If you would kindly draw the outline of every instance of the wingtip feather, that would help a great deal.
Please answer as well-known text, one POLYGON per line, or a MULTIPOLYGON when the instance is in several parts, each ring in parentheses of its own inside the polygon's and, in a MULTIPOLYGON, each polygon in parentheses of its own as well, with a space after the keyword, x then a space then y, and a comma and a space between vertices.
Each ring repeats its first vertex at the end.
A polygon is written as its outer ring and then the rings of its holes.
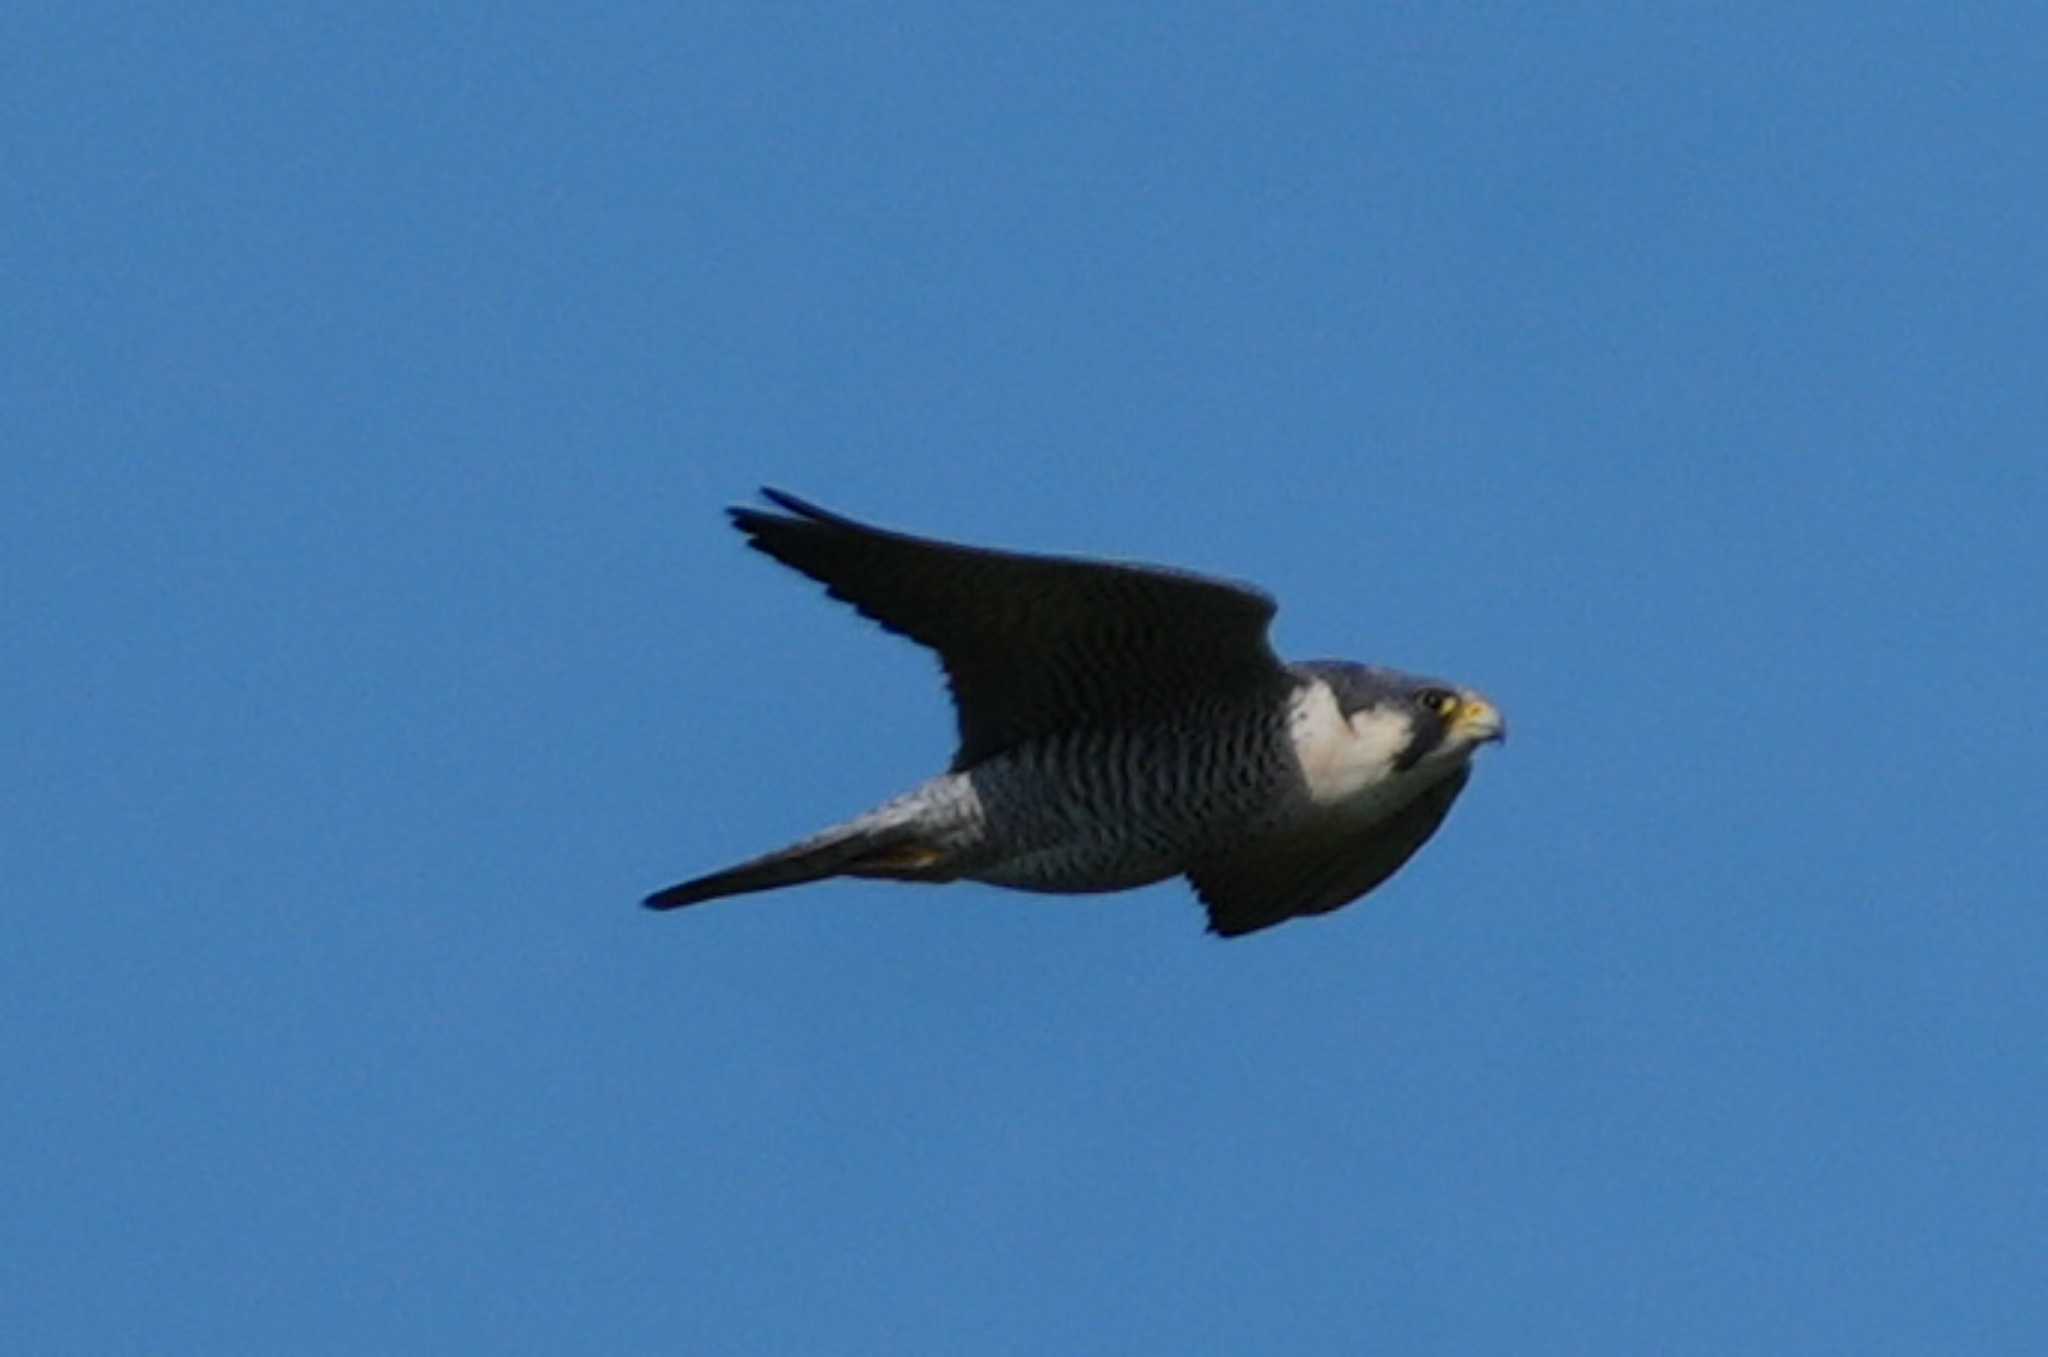
POLYGON ((843 525, 850 522, 843 517, 789 492, 765 485, 758 489, 761 496, 778 507, 790 513, 815 522, 843 525))
POLYGON ((641 903, 644 908, 655 911, 667 911, 697 903, 708 897, 698 892, 696 888, 699 883, 691 882, 669 887, 646 896, 641 903))

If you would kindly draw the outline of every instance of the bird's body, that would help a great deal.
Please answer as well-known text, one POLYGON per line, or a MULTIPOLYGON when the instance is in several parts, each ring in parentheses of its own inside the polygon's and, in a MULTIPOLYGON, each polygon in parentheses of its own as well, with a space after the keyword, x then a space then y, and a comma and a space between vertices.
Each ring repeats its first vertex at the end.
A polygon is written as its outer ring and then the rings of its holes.
POLYGON ((778 852, 656 893, 646 903, 659 909, 839 875, 939 882, 964 879, 1049 894, 1116 891, 1186 873, 1209 908, 1212 930, 1230 936, 1342 905, 1385 880, 1432 834, 1467 779, 1472 749, 1503 734, 1498 713, 1475 693, 1381 669, 1335 661, 1282 664, 1263 639, 1273 602, 1241 585, 1156 568, 989 551, 881 532, 767 490, 792 517, 736 508, 732 517, 757 548, 825 583, 834 596, 938 651, 952 684, 962 732, 953 769, 873 811, 778 852))
POLYGON ((993 757, 969 771, 936 777, 912 795, 932 802, 957 804, 967 831, 950 861, 960 877, 992 884, 1053 893, 1113 891, 1149 884, 1181 871, 1200 846, 1248 830, 1275 809, 1289 785, 1284 760, 1284 731, 1274 712, 1237 704, 1203 714, 1208 720, 1119 730, 1077 730, 1043 738, 993 757))

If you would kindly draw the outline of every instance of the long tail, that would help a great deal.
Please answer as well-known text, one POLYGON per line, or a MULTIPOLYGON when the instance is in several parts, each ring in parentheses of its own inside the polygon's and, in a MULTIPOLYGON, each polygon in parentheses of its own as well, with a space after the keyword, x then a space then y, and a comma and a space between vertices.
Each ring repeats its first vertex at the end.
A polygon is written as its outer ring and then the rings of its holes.
POLYGON ((655 892, 642 902, 650 909, 669 910, 723 897, 779 888, 837 876, 856 876, 933 881, 952 879, 942 864, 943 853, 931 845, 919 826, 899 816, 878 812, 828 830, 785 849, 655 892))

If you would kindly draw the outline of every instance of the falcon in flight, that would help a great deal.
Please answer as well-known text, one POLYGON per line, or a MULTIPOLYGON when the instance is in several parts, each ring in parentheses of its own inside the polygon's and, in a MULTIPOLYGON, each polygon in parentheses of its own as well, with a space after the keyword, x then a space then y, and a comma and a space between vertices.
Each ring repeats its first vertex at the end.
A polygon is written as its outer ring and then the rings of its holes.
POLYGON ((1474 750, 1506 735, 1501 713, 1477 692, 1448 682, 1342 661, 1281 662, 1265 636, 1277 604, 1266 594, 1242 585, 1170 569, 975 548, 875 529, 768 488, 762 494, 786 514, 741 507, 728 512, 753 547, 812 578, 871 619, 938 653, 958 712, 959 746, 949 770, 879 808, 778 851, 656 892, 644 902, 658 911, 837 876, 932 882, 967 880, 1045 893, 1116 892, 1184 873, 1206 908, 1211 931, 1232 937, 1341 907, 1383 883, 1431 837, 1469 780, 1474 750))

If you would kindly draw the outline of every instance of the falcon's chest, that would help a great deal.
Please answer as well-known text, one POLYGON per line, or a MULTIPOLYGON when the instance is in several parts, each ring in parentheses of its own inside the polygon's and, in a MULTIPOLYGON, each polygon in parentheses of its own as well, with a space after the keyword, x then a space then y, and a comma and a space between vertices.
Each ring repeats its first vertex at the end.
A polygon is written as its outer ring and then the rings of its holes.
POLYGON ((1419 780, 1398 773, 1395 765, 1414 737, 1411 715, 1397 706, 1371 706, 1345 715, 1328 683, 1317 679, 1296 690, 1289 705, 1288 726, 1290 741, 1309 800, 1320 806, 1352 808, 1368 812, 1390 808, 1411 798, 1420 789, 1419 780))

